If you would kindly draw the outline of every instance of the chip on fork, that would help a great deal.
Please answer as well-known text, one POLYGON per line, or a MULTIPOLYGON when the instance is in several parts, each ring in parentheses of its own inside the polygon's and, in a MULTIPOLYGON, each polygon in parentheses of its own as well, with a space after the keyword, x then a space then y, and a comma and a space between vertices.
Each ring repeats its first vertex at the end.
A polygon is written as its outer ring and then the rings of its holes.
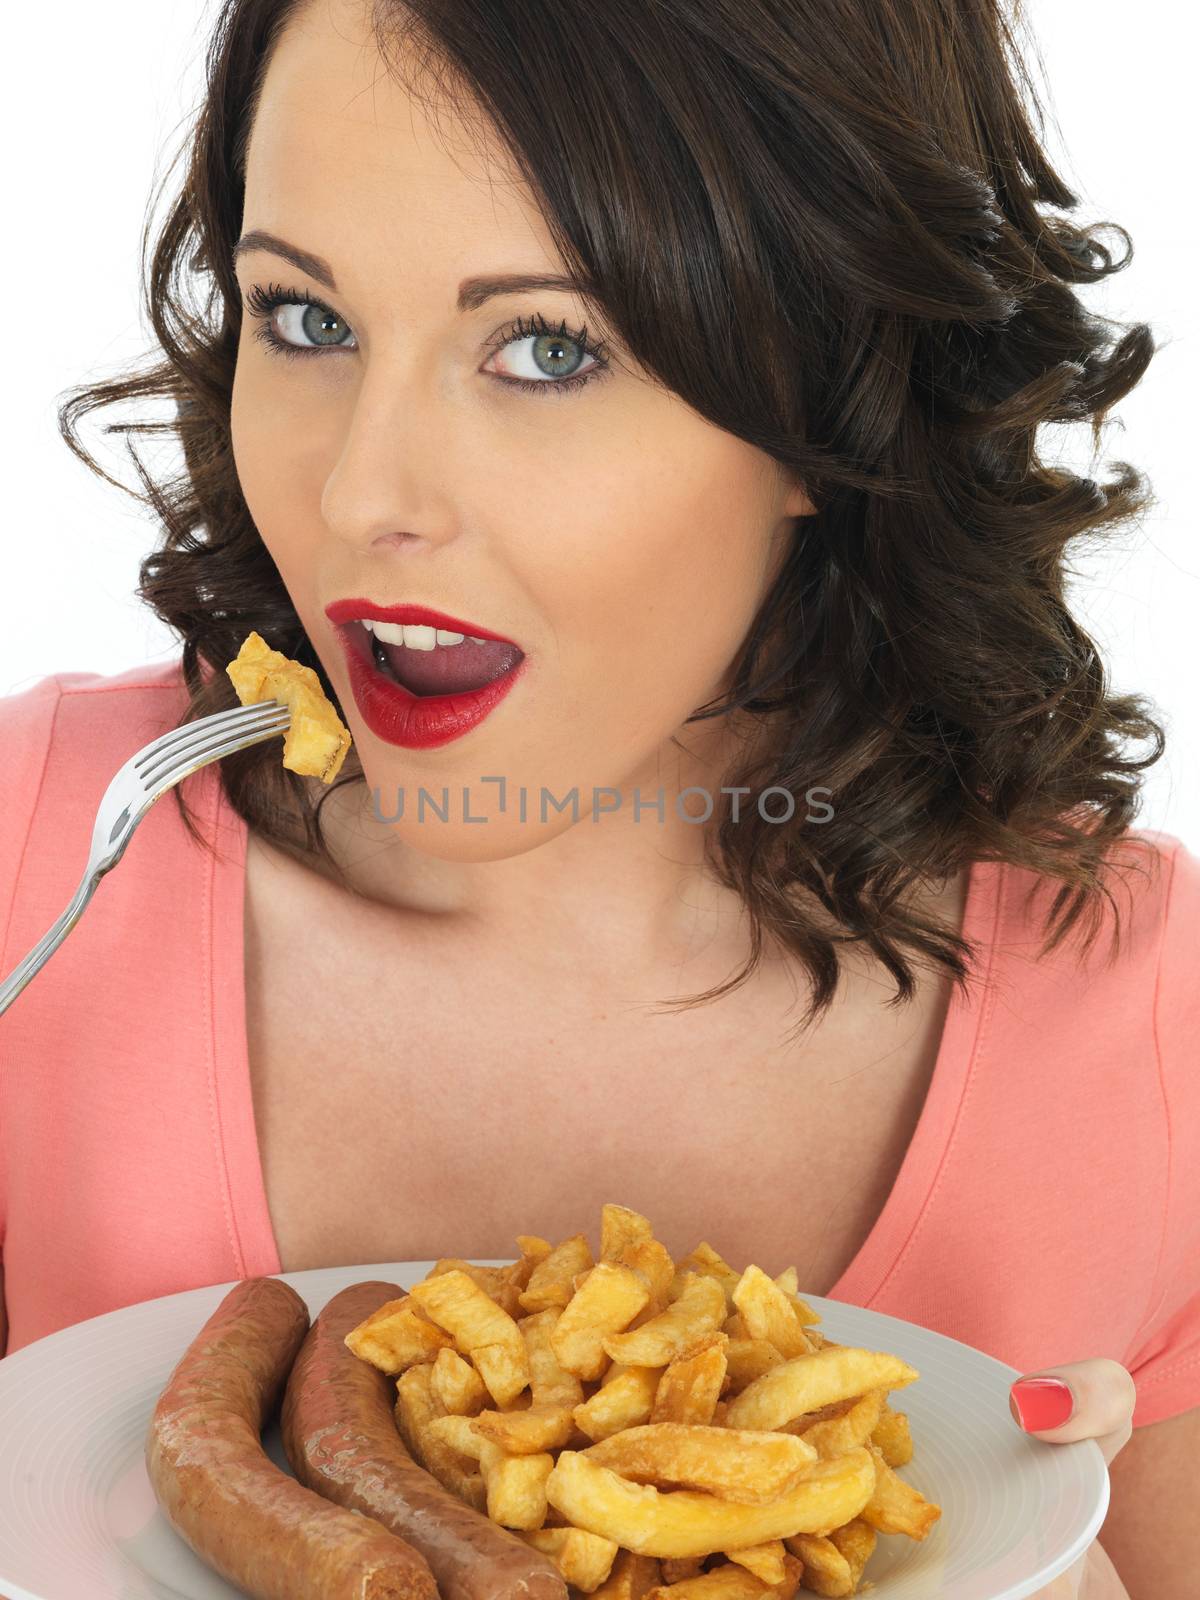
POLYGON ((67 908, 33 949, 0 984, 1 1015, 55 951, 80 918, 102 876, 118 863, 135 829, 156 800, 189 774, 231 753, 288 730, 292 713, 285 703, 271 699, 222 711, 172 729, 134 754, 115 774, 99 804, 87 865, 81 881, 67 908))

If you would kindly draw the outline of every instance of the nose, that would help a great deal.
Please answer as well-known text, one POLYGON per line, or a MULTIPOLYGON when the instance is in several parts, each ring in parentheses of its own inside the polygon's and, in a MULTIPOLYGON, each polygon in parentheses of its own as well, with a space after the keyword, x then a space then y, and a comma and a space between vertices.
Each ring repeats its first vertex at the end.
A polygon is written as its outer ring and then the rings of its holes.
POLYGON ((320 506, 325 524, 334 536, 362 552, 388 546, 406 548, 436 547, 452 536, 451 509, 445 498, 445 430, 413 379, 378 361, 364 371, 336 462, 325 481, 320 506))

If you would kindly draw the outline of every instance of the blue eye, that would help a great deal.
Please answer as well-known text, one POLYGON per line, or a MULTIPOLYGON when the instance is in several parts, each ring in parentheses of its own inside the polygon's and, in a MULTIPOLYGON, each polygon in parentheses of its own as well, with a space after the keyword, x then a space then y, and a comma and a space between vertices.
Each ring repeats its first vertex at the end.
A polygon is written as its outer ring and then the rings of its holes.
POLYGON ((557 329, 552 329, 538 313, 529 319, 519 318, 500 335, 494 347, 498 350, 519 342, 530 343, 529 356, 536 370, 551 369, 544 381, 497 375, 499 381, 515 385, 525 391, 552 392, 560 395, 565 391, 580 388, 594 377, 603 374, 609 363, 603 348, 590 342, 586 328, 579 332, 568 331, 564 320, 557 329), (560 364, 575 366, 577 361, 570 348, 593 359, 593 365, 582 372, 558 376, 553 369, 560 364))
POLYGON ((338 313, 324 303, 272 284, 266 290, 255 284, 246 296, 247 308, 259 324, 254 334, 271 350, 288 355, 295 355, 321 348, 358 348, 352 332, 338 313))
MULTIPOLYGON (((489 372, 497 381, 526 392, 561 395, 605 375, 610 361, 603 347, 590 340, 586 327, 579 332, 568 330, 564 321, 555 329, 537 313, 529 319, 518 318, 492 343, 493 354, 518 343, 528 343, 527 361, 547 375, 541 380, 489 372), (580 372, 575 371, 581 358, 590 358, 593 364, 580 372)), ((311 355, 323 349, 358 350, 357 342, 348 324, 333 308, 303 292, 273 284, 264 288, 255 284, 246 294, 246 308, 259 325, 253 334, 273 353, 291 357, 311 355)))
POLYGON ((337 314, 313 303, 303 304, 289 303, 278 307, 278 329, 286 342, 297 345, 324 346, 345 344, 349 334, 349 342, 354 342, 347 326, 337 314))

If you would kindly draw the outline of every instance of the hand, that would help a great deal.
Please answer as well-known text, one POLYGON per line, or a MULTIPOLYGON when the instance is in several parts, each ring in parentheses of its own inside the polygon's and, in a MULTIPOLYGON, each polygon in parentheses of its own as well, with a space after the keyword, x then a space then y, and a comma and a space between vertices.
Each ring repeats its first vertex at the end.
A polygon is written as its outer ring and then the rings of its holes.
MULTIPOLYGON (((1010 1393, 1010 1408, 1019 1427, 1024 1413, 1026 1432, 1050 1443, 1066 1443, 1088 1438, 1096 1440, 1108 1465, 1130 1439, 1136 1394, 1134 1383, 1127 1369, 1112 1359, 1097 1358, 1038 1371, 1015 1382, 1010 1393), (1064 1396, 1058 1388, 1037 1386, 1017 1392, 1028 1380, 1054 1377, 1066 1385, 1070 1393, 1064 1396)), ((1094 1541, 1081 1557, 1047 1586, 1035 1593, 1029 1600, 1130 1600, 1126 1588, 1100 1544, 1094 1541)))

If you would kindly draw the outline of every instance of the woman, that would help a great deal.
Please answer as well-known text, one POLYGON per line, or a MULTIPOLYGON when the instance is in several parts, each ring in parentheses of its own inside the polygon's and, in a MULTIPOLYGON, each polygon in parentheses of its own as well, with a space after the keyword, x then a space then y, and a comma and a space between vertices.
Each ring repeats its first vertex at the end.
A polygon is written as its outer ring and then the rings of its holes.
POLYGON ((274 739, 197 775, 152 813, 77 930, 9 1012, 0 1095, 8 1349, 116 1305, 237 1277, 357 1261, 510 1256, 515 1233, 586 1230, 607 1198, 644 1209, 673 1252, 709 1238, 731 1261, 799 1267, 801 1287, 924 1322, 1020 1366, 1013 1418, 1049 1443, 1097 1437, 1114 1474, 1105 1538, 1042 1595, 1181 1600, 1190 1577, 1179 1487, 1200 1443, 1196 1024, 1187 964, 1200 924, 1200 860, 1172 836, 1134 829, 1140 772, 1162 754, 1163 733, 1140 699, 1108 693, 1101 662, 1062 598, 1067 544, 1145 509, 1145 483, 1130 469, 1105 486, 1040 463, 1039 423, 1101 418, 1143 375, 1154 349, 1144 325, 1113 341, 1075 291, 1121 266, 1084 230, 1036 208, 1076 204, 1039 147, 1005 57, 1011 40, 993 2, 658 4, 229 0, 220 15, 187 180, 158 240, 148 293, 162 364, 71 399, 64 428, 114 399, 171 398, 186 465, 177 479, 141 475, 166 532, 139 591, 183 638, 182 662, 115 676, 63 672, 0 704, 15 782, 0 849, 12 910, 2 969, 11 968, 67 900, 76 868, 52 848, 86 832, 114 768, 156 733, 236 701, 224 669, 250 630, 317 671, 355 738, 332 787, 284 772, 274 739))

